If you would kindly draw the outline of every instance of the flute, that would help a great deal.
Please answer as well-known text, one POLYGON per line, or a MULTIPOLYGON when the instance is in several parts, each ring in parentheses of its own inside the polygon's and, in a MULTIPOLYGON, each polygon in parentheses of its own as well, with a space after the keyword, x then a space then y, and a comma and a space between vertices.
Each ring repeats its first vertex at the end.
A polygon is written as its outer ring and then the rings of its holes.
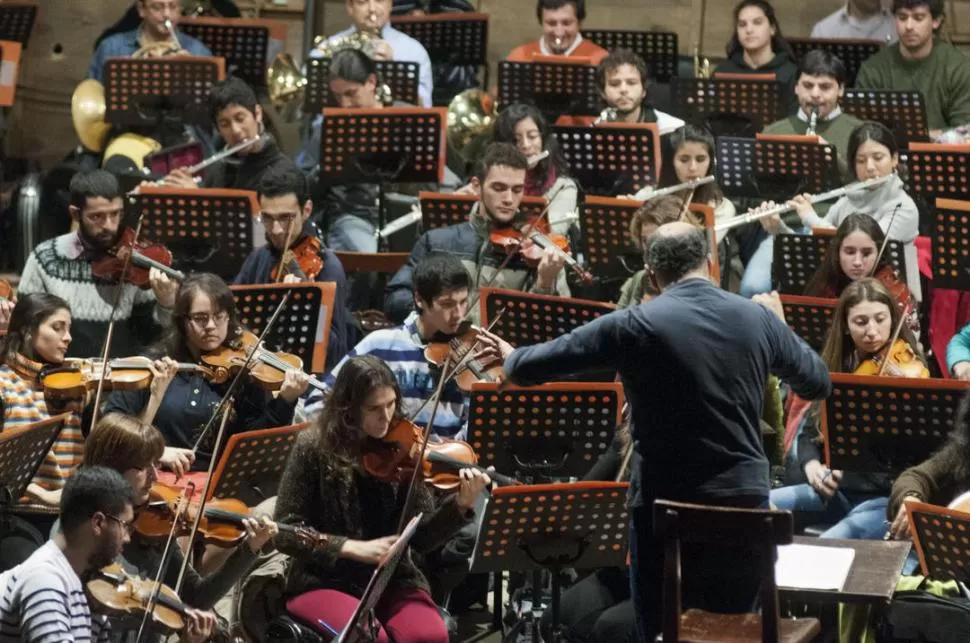
POLYGON ((658 189, 644 195, 646 189, 642 190, 635 195, 635 200, 643 201, 645 202, 686 190, 694 190, 698 187, 715 181, 715 175, 709 175, 667 187, 658 189))
MULTIPOLYGON (((888 181, 894 174, 889 174, 882 177, 854 182, 840 188, 812 196, 809 202, 813 204, 838 198, 850 193, 867 189, 880 185, 888 181)), ((721 232, 777 214, 781 214, 796 209, 792 204, 784 203, 763 211, 757 211, 746 214, 715 225, 714 228, 716 232, 721 232)))

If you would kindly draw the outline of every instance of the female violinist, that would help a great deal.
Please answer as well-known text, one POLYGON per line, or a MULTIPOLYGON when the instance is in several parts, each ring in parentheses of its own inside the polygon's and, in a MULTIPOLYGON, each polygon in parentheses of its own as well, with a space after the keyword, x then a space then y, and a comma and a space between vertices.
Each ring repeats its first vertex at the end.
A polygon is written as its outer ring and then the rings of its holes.
MULTIPOLYGON (((185 450, 193 449, 201 431, 220 402, 229 385, 209 382, 203 373, 179 371, 178 362, 203 363, 205 356, 226 347, 236 347, 243 332, 238 320, 232 291, 218 276, 206 272, 187 277, 180 286, 176 296, 172 323, 161 339, 148 353, 156 360, 152 367, 154 375, 150 388, 132 391, 116 391, 108 396, 105 412, 119 412, 137 416, 142 422, 154 424, 161 431, 167 446, 185 450)), ((308 375, 296 370, 288 370, 276 397, 244 375, 245 383, 237 390, 226 435, 243 431, 291 424, 296 400, 307 389, 308 375)), ((213 429, 208 433, 192 456, 184 453, 183 466, 190 464, 193 471, 206 471, 216 433, 213 429)))
MULTIPOLYGON (((368 474, 362 466, 362 451, 386 436, 400 408, 401 390, 391 369, 375 356, 350 357, 341 368, 318 423, 297 437, 281 480, 275 514, 278 519, 299 519, 328 537, 327 545, 312 552, 284 533, 277 540, 279 550, 293 556, 286 583, 287 610, 310 625, 322 621, 339 632, 350 618, 375 566, 394 542, 409 484, 381 481, 368 474)), ((408 555, 403 557, 375 611, 382 628, 376 640, 381 643, 448 642, 448 631, 428 591, 428 582, 408 555)), ((414 508, 425 515, 410 545, 421 552, 434 549, 472 519, 474 502, 489 482, 487 475, 471 469, 461 469, 459 491, 437 504, 424 484, 417 485, 414 508)))
MULTIPOLYGON (((797 457, 807 483, 774 489, 770 495, 771 503, 780 509, 809 514, 828 524, 835 524, 821 537, 842 538, 881 539, 887 533, 885 520, 887 497, 891 482, 885 475, 867 475, 828 469, 822 462, 819 405, 815 404, 806 416, 797 438, 797 457)), ((864 278, 847 285, 841 296, 821 355, 832 373, 867 371, 885 376, 930 377, 918 345, 905 323, 900 323, 901 311, 887 289, 878 279, 864 278), (869 367, 873 362, 878 365, 877 371, 869 367), (881 365, 887 360, 891 361, 884 370, 881 365)))

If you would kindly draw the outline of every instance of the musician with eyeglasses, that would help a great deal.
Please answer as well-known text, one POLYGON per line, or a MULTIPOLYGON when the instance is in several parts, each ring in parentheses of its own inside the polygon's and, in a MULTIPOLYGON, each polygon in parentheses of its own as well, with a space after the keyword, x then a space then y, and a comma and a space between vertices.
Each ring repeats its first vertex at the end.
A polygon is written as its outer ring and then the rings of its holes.
POLYGON ((213 56, 212 52, 198 40, 178 30, 170 30, 166 23, 174 26, 178 21, 181 14, 181 0, 135 0, 135 5, 141 22, 138 28, 106 37, 97 47, 88 70, 87 77, 104 83, 103 69, 106 59, 114 57, 129 57, 140 51, 154 51, 162 55, 178 52, 193 56, 213 56))

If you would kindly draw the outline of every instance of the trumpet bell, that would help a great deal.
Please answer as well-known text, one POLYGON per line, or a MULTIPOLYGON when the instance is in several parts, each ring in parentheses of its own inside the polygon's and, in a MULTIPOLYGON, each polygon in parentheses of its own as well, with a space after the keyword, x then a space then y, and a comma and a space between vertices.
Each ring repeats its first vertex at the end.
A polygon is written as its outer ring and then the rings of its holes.
POLYGON ((468 89, 455 96, 450 103, 447 110, 448 122, 448 141, 452 148, 466 161, 477 159, 481 154, 491 135, 497 113, 497 107, 494 99, 486 92, 479 89, 468 89))
POLYGON ((82 145, 87 149, 93 152, 100 152, 103 148, 111 126, 105 122, 106 106, 104 86, 95 79, 88 79, 81 82, 76 88, 72 96, 71 109, 72 120, 75 131, 82 145))
POLYGON ((292 122, 296 117, 303 102, 307 80, 289 54, 281 53, 276 55, 272 63, 267 69, 267 83, 268 93, 272 104, 286 122, 292 122))

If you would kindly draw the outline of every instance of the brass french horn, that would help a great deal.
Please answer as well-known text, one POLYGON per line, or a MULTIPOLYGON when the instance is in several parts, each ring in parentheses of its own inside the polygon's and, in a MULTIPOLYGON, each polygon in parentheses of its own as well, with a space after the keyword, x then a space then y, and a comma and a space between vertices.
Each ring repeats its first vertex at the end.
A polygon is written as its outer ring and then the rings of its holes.
POLYGON ((271 104, 285 122, 292 122, 296 119, 303 102, 307 80, 291 56, 286 53, 278 53, 267 69, 267 89, 271 104))
POLYGON ((496 102, 487 92, 474 88, 463 91, 452 99, 447 110, 448 127, 447 132, 448 143, 464 160, 469 161, 479 158, 491 137, 492 131, 497 115, 496 102))

